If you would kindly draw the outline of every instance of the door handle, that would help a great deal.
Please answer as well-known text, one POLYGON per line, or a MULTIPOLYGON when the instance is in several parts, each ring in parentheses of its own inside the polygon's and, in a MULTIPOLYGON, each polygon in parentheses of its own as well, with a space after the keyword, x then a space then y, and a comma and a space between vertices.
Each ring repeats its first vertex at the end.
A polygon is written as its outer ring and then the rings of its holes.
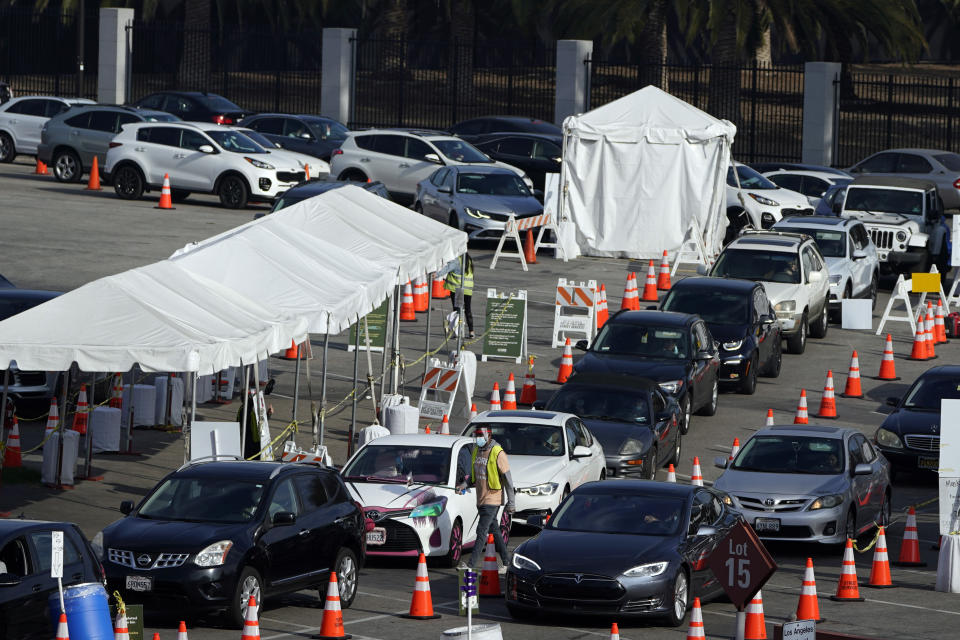
POLYGON ((18 120, 14 119, 9 120, 10 124, 17 124, 18 122, 18 120))
POLYGON ((42 589, 42 585, 37 584, 32 587, 32 591, 35 592, 40 592, 42 589))
POLYGON ((307 535, 310 533, 310 530, 303 529, 305 530, 301 530, 298 534, 298 536, 302 536, 307 535))
POLYGON ((80 134, 76 131, 71 131, 71 136, 76 136, 80 134))
POLYGON ((141 147, 136 147, 135 146, 134 151, 139 152, 144 152, 145 150, 145 148, 141 147))
POLYGON ((407 163, 401 163, 397 166, 400 168, 409 168, 410 165, 407 163))
POLYGON ((186 155, 184 154, 174 154, 173 158, 182 159, 186 157, 186 155))
POLYGON ((369 158, 360 158, 360 162, 366 163, 370 161, 369 158))

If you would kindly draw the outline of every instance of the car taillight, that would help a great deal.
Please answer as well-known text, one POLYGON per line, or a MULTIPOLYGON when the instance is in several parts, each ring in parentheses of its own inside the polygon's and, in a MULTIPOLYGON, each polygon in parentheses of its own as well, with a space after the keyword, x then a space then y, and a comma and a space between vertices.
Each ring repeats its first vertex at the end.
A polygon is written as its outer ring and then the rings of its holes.
POLYGON ((217 124, 225 124, 227 125, 234 124, 234 120, 226 115, 218 114, 211 119, 217 124))
POLYGON ((109 148, 112 148, 110 149, 117 147, 122 146, 122 143, 116 142, 110 142, 109 144, 109 148))
POLYGON ((343 154, 343 153, 342 149, 335 149, 332 153, 333 156, 343 154))
POLYGON ((959 178, 953 182, 953 187, 957 189, 960 189, 960 178, 959 178))

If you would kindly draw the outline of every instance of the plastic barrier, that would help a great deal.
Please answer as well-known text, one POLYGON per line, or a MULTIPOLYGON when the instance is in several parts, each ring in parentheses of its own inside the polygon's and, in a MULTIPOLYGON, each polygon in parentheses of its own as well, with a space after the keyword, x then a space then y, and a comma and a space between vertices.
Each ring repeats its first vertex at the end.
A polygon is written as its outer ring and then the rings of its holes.
POLYGON ((906 280, 901 273, 894 286, 878 327, 876 331, 875 335, 881 335, 887 322, 894 321, 910 323, 911 333, 915 334, 917 329, 914 317, 913 310, 909 296, 912 289, 912 280, 906 280), (899 302, 904 306, 906 311, 906 315, 893 315, 894 306, 899 302))
POLYGON ((696 223, 692 223, 685 234, 684 239, 677 253, 670 273, 671 277, 675 276, 681 264, 692 264, 701 265, 706 268, 708 265, 704 241, 700 230, 696 223))
POLYGON ((597 284, 595 280, 576 283, 561 277, 558 281, 555 302, 555 314, 551 344, 553 348, 563 346, 570 333, 579 334, 589 341, 593 339, 596 329, 597 284), (568 313, 572 309, 580 310, 586 313, 568 313))
POLYGON ((442 419, 443 415, 451 415, 462 370, 460 363, 451 365, 443 362, 436 358, 431 358, 426 372, 423 378, 418 409, 421 418, 434 418, 438 420, 442 419), (434 399, 428 399, 429 392, 433 392, 434 399), (442 396, 446 394, 446 399, 442 396))

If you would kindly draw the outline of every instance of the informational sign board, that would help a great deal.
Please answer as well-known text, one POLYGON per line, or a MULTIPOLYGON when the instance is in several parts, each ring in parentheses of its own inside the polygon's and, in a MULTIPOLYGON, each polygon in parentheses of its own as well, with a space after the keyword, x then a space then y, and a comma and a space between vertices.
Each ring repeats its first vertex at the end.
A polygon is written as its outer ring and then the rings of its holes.
POLYGON ((960 266, 960 216, 954 215, 952 218, 952 228, 951 235, 952 247, 950 263, 951 266, 960 266))
POLYGON ((870 299, 843 299, 841 302, 841 328, 845 329, 860 330, 872 330, 872 321, 873 301, 870 299))
POLYGON ((911 277, 913 293, 940 293, 940 273, 913 273, 911 277))
POLYGON ((215 456, 242 456, 241 438, 240 431, 241 426, 239 422, 225 422, 197 421, 192 424, 190 435, 191 439, 190 448, 191 460, 195 460, 215 456))
POLYGON ((485 319, 485 333, 482 350, 482 361, 486 361, 490 358, 499 358, 512 359, 518 364, 527 352, 527 291, 521 290, 513 294, 498 293, 496 289, 488 289, 485 319))
POLYGON ((777 569, 777 565, 751 527, 742 521, 735 525, 710 556, 708 563, 714 575, 719 581, 727 595, 738 610, 742 611, 750 601, 777 569))
MULTIPOLYGON (((129 604, 125 605, 128 632, 130 640, 144 640, 144 630, 143 605, 129 604)), ((111 621, 115 624, 118 613, 116 604, 110 604, 110 613, 111 621)))
POLYGON ((939 483, 939 507, 940 535, 947 535, 960 530, 960 400, 952 399, 942 399, 941 403, 940 426, 939 483))
MULTIPOLYGON (((365 316, 370 340, 371 352, 383 352, 386 342, 390 302, 390 298, 386 298, 381 305, 365 316)), ((360 350, 366 350, 366 344, 363 323, 363 319, 350 327, 348 351, 352 351, 356 348, 358 324, 360 332, 359 340, 360 350)))
MULTIPOLYGON (((466 571, 458 571, 458 588, 459 600, 458 615, 463 616, 467 616, 467 605, 468 597, 464 592, 463 588, 465 585, 464 579, 466 571)), ((469 596, 469 601, 473 613, 479 613, 478 596, 469 596)))
POLYGON ((800 620, 792 622, 784 622, 782 629, 782 636, 783 640, 816 640, 816 622, 812 620, 800 620))
POLYGON ((51 546, 51 578, 63 578, 64 536, 63 531, 52 531, 51 546))

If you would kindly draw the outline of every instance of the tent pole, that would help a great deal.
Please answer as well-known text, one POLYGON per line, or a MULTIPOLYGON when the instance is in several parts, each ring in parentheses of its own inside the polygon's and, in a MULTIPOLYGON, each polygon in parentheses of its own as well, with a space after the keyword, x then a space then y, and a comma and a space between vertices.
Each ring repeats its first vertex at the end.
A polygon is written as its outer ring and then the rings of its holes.
MULTIPOLYGON (((301 351, 298 347, 297 353, 297 357, 295 365, 295 376, 294 393, 292 405, 292 412, 291 421, 296 421, 298 413, 298 399, 300 383, 301 365, 301 351)), ((302 352, 306 355, 308 352, 307 347, 309 343, 309 332, 306 339, 303 344, 302 352)))
POLYGON ((92 469, 92 431, 93 409, 96 405, 95 398, 96 373, 91 373, 91 379, 90 392, 88 400, 87 429, 85 436, 85 452, 84 479, 90 478, 92 469))
POLYGON ((428 297, 427 322, 426 328, 424 366, 424 380, 426 377, 429 366, 429 359, 428 354, 430 350, 431 324, 432 316, 432 282, 435 276, 435 272, 428 275, 428 279, 431 284, 430 294, 428 297))
POLYGON ((394 395, 398 394, 399 382, 399 362, 400 358, 399 345, 399 332, 400 324, 399 320, 400 312, 400 285, 395 286, 394 301, 394 329, 392 339, 393 346, 391 356, 391 364, 392 368, 391 375, 391 390, 394 395))
POLYGON ((196 406, 199 372, 195 371, 193 374, 192 386, 191 405, 190 423, 189 427, 185 432, 185 463, 189 461, 191 457, 191 449, 192 427, 196 420, 196 406))
MULTIPOLYGON (((380 377, 381 385, 381 404, 382 402, 382 398, 385 393, 388 386, 386 378, 387 364, 387 355, 388 351, 387 342, 387 337, 385 334, 384 341, 384 347, 381 353, 381 373, 380 377)), ((384 329, 386 332, 388 326, 392 326, 392 303, 387 305, 387 315, 385 319, 385 325, 384 329)))
POLYGON ((364 316, 363 321, 364 336, 367 366, 367 380, 370 387, 370 393, 373 405, 374 419, 374 424, 379 424, 377 395, 376 394, 376 382, 373 377, 372 360, 372 351, 369 333, 367 316, 364 316))
POLYGON ((358 385, 359 365, 359 350, 360 340, 359 323, 360 319, 357 315, 358 330, 355 336, 355 351, 353 385, 354 391, 352 395, 352 409, 351 424, 348 437, 348 446, 347 457, 349 458, 353 453, 353 448, 354 438, 356 431, 356 418, 358 398, 358 394, 357 389, 358 385))
POLYGON ((319 436, 318 438, 317 427, 314 427, 313 441, 314 447, 323 446, 325 431, 327 388, 327 370, 328 352, 330 329, 328 316, 327 326, 327 330, 324 335, 323 352, 323 358, 321 376, 321 401, 319 421, 319 436))
MULTIPOLYGON (((3 381, 3 387, 2 396, 0 396, 0 439, 2 439, 6 417, 6 406, 8 398, 9 386, 9 368, 4 370, 3 381)), ((3 464, 3 456, 0 456, 0 470, 2 470, 3 464)))
POLYGON ((54 481, 55 487, 60 487, 62 478, 61 473, 62 469, 64 425, 66 421, 67 413, 67 401, 69 389, 70 373, 69 368, 63 372, 63 383, 61 403, 62 407, 61 411, 61 415, 58 427, 58 443, 57 462, 54 481))
MULTIPOLYGON (((315 405, 312 393, 312 387, 310 361, 312 358, 308 357, 305 362, 305 378, 307 386, 309 403, 309 410, 311 418, 311 429, 313 432, 316 422, 315 417, 315 405)), ((299 430, 299 423, 296 429, 291 432, 287 440, 287 441, 296 446, 296 434, 299 430)))
POLYGON ((241 363, 243 367, 243 401, 241 423, 241 457, 246 459, 245 452, 246 433, 248 420, 249 384, 249 368, 241 363))
POLYGON ((460 277, 457 289, 454 294, 457 298, 459 312, 457 320, 457 358, 459 361, 463 343, 463 335, 466 326, 465 319, 465 303, 464 296, 465 268, 465 253, 459 257, 460 273, 460 277))
POLYGON ((135 406, 134 395, 135 397, 136 375, 135 368, 133 365, 130 370, 131 376, 129 400, 130 398, 127 437, 127 454, 133 454, 133 432, 135 411, 134 413, 135 406))

